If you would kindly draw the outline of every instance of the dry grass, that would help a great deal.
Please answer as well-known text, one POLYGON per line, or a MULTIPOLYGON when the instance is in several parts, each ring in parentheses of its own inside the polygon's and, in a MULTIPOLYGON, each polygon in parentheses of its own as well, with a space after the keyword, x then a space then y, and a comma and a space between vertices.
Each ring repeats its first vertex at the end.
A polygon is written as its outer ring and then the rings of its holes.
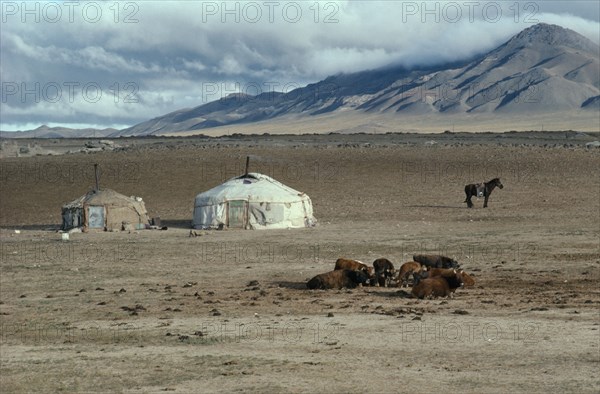
POLYGON ((589 150, 474 146, 452 147, 334 147, 320 149, 286 146, 275 148, 259 144, 203 150, 202 146, 167 149, 164 144, 151 149, 90 155, 4 159, 4 168, 17 163, 25 168, 60 168, 61 183, 23 172, 20 176, 5 175, 0 189, 2 253, 0 285, 1 351, 1 392, 364 392, 433 391, 444 390, 472 392, 598 392, 600 275, 599 206, 598 154, 589 150), (320 225, 313 229, 259 232, 217 231, 193 239, 187 236, 194 195, 237 173, 248 153, 255 168, 311 195, 320 225), (455 256, 478 282, 474 288, 458 290, 453 300, 413 300, 396 288, 361 288, 353 290, 309 291, 302 286, 309 277, 331 269, 336 258, 346 256, 369 262, 384 255, 398 265, 418 252, 438 252, 455 256), (127 194, 142 195, 152 216, 159 214, 171 229, 128 233, 72 234, 70 243, 60 242, 60 234, 43 229, 59 223, 60 204, 82 194, 90 185, 83 170, 93 162, 118 170, 102 179, 105 186, 127 194), (506 188, 493 192, 488 209, 465 209, 463 184, 491 177, 498 172, 506 188))

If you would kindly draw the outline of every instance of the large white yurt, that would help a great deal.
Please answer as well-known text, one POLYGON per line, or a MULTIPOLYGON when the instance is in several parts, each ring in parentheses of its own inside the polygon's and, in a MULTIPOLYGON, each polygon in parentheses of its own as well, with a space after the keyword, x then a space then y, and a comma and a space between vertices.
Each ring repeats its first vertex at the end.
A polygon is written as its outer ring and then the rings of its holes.
POLYGON ((249 173, 233 178, 218 186, 197 195, 195 199, 192 226, 197 229, 218 229, 229 228, 252 229, 271 229, 313 227, 317 223, 313 215, 312 202, 308 195, 293 189, 268 176, 258 173, 249 173))

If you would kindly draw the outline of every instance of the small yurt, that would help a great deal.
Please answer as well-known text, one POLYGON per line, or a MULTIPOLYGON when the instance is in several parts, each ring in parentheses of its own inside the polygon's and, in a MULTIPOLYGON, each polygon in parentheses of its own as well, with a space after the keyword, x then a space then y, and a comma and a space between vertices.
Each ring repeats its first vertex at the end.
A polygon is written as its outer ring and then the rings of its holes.
POLYGON ((62 210, 62 230, 67 231, 74 228, 80 228, 84 231, 92 230, 107 231, 115 231, 141 229, 146 228, 150 221, 142 198, 138 197, 128 197, 110 189, 94 189, 75 200, 63 205, 62 210))
POLYGON ((316 224, 316 220, 313 216, 313 209, 311 200, 308 195, 293 189, 268 176, 258 173, 247 173, 241 176, 235 177, 205 192, 198 194, 195 198, 192 226, 197 229, 217 229, 228 228, 251 229, 273 229, 311 227, 316 224))

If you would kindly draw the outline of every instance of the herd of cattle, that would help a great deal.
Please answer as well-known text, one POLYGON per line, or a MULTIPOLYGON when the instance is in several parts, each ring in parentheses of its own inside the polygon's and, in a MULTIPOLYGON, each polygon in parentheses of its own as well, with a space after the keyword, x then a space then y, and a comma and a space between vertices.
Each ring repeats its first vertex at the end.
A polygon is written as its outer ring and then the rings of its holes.
POLYGON ((461 268, 457 261, 448 257, 439 255, 413 255, 413 261, 403 263, 399 270, 395 269, 391 261, 385 258, 376 259, 371 267, 359 261, 343 258, 337 260, 333 271, 317 275, 307 282, 307 288, 312 289, 329 289, 352 288, 365 285, 388 287, 394 283, 398 286, 408 286, 412 281, 412 296, 419 298, 446 297, 451 296, 457 288, 465 286, 474 286, 475 280, 461 268))

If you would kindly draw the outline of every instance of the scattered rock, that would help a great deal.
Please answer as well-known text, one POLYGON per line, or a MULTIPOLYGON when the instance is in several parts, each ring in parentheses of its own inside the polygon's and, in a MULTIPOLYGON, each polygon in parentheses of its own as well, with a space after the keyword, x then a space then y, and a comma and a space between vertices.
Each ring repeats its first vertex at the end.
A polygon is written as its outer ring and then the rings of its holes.
POLYGON ((126 306, 121 307, 121 309, 125 311, 130 312, 130 315, 137 315, 138 313, 138 311, 146 311, 146 308, 144 307, 140 304, 136 304, 134 307, 130 307, 126 306))

